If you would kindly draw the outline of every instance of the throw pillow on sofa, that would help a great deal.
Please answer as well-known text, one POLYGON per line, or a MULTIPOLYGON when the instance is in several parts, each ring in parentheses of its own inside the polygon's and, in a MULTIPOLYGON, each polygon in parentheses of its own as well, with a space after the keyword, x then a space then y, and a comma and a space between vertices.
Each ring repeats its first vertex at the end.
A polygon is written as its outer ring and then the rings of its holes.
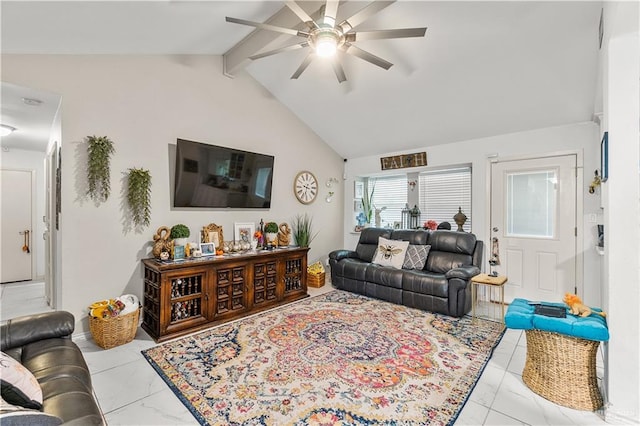
POLYGON ((378 264, 382 266, 390 266, 397 269, 401 269, 404 261, 409 243, 408 241, 390 240, 379 236, 378 245, 372 263, 378 264))
POLYGON ((429 245, 417 245, 409 244, 404 262, 402 266, 403 269, 412 269, 421 270, 424 268, 431 246, 429 245))
POLYGON ((1 393, 2 399, 11 404, 38 410, 42 408, 43 395, 39 384, 31 372, 21 364, 10 356, 0 351, 0 371, 1 393))
POLYGON ((59 417, 33 409, 29 409, 19 406, 9 404, 4 399, 0 399, 0 424, 3 426, 31 426, 35 425, 40 426, 58 426, 64 423, 59 417))

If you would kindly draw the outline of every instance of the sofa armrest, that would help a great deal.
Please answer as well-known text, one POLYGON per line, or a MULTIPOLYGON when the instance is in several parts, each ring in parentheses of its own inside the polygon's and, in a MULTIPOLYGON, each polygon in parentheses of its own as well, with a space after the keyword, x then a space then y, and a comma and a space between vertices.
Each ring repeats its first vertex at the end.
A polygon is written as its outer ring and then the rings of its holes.
POLYGON ((350 250, 346 250, 342 249, 344 250, 336 250, 329 253, 329 259, 336 260, 334 261, 339 261, 346 258, 359 258, 357 252, 350 250))
POLYGON ((0 327, 0 346, 2 351, 23 346, 29 343, 45 339, 60 337, 69 337, 73 333, 75 326, 75 321, 74 317, 71 313, 64 311, 56 311, 32 315, 28 315, 19 317, 9 320, 0 327))
POLYGON ((465 280, 469 280, 474 276, 480 274, 480 269, 476 266, 470 265, 468 266, 463 266, 449 270, 444 276, 448 279, 455 278, 459 278, 465 280))

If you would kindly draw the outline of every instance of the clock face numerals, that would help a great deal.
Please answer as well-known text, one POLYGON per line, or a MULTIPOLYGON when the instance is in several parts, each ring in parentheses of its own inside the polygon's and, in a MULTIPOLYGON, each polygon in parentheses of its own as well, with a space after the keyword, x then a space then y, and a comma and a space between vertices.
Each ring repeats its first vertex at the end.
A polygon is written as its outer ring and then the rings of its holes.
POLYGON ((304 204, 308 204, 314 201, 318 193, 318 184, 317 180, 314 175, 310 172, 306 171, 301 171, 296 177, 294 181, 294 192, 297 198, 300 202, 304 204))

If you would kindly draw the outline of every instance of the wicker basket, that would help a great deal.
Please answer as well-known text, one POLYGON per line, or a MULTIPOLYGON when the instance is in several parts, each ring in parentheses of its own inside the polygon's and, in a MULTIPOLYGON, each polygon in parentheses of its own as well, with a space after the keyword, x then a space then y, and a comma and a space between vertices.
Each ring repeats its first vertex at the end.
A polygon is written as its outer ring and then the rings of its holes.
POLYGON ((539 395, 557 404, 574 409, 594 411, 600 408, 603 404, 603 400, 597 384, 596 369, 596 354, 600 342, 582 339, 550 332, 535 330, 527 330, 527 355, 525 367, 522 376, 524 383, 533 391, 539 395))
POLYGON ((136 335, 140 313, 140 309, 128 314, 105 319, 98 318, 91 316, 89 317, 90 327, 90 331, 95 342, 99 346, 104 349, 109 349, 132 341, 136 335))
POLYGON ((318 288, 324 286, 325 282, 325 277, 326 275, 324 271, 320 273, 313 274, 309 273, 307 275, 307 284, 308 286, 318 288))

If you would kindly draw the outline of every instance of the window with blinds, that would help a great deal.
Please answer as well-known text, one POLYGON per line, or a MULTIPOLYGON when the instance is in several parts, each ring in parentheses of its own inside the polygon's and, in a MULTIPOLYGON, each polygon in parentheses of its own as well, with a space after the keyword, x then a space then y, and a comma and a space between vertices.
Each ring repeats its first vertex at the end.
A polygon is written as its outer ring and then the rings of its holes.
POLYGON ((459 206, 468 218, 463 227, 464 231, 471 232, 471 167, 465 167, 452 169, 424 172, 419 175, 419 207, 421 211, 421 224, 432 219, 439 224, 444 221, 450 222, 452 230, 458 229, 453 217, 458 211, 459 206))
POLYGON ((401 212, 407 202, 407 180, 406 175, 395 176, 376 178, 370 178, 368 184, 369 192, 374 186, 373 199, 373 206, 379 209, 385 207, 380 213, 381 222, 380 226, 394 228, 394 222, 401 222, 401 212))

